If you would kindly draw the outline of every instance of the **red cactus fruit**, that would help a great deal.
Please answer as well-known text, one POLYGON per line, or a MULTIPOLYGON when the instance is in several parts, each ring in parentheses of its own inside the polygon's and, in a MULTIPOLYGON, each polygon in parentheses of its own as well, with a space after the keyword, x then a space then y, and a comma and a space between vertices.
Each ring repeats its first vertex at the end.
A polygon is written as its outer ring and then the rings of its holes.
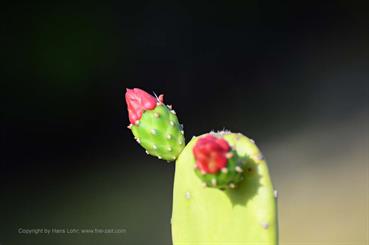
POLYGON ((222 139, 223 138, 218 138, 212 135, 206 135, 198 140, 194 146, 193 151, 195 158, 197 167, 201 172, 206 173, 216 173, 227 166, 227 158, 226 154, 230 149, 230 147, 226 140, 222 139))

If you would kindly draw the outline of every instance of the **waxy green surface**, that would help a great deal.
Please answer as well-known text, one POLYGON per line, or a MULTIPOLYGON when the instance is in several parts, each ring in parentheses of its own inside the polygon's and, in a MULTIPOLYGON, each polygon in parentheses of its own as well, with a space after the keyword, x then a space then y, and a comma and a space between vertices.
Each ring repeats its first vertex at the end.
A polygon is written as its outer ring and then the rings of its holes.
POLYGON ((182 127, 179 123, 174 110, 169 109, 166 105, 162 104, 157 106, 152 110, 145 110, 138 124, 130 126, 133 134, 134 134, 136 140, 142 147, 146 149, 146 153, 168 161, 172 161, 176 159, 185 146, 185 139, 184 139, 182 127))
POLYGON ((192 150, 197 138, 193 138, 180 155, 176 163, 173 199, 172 224, 173 245, 273 245, 278 244, 278 233, 276 199, 275 194, 266 164, 259 150, 252 140, 241 134, 224 133, 220 135, 236 150, 240 157, 247 157, 251 159, 247 167, 248 171, 244 171, 244 180, 234 189, 220 190, 220 189, 204 187, 200 178, 195 174, 194 167, 195 162, 192 150))

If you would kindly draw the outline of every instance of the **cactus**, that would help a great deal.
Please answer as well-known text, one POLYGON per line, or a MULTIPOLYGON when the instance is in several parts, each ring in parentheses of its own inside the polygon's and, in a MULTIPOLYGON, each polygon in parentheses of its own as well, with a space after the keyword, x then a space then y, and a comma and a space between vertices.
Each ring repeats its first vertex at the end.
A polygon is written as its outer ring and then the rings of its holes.
POLYGON ((253 141, 240 133, 233 133, 228 131, 212 132, 194 138, 184 147, 183 129, 179 126, 177 118, 168 107, 163 104, 163 95, 156 98, 139 89, 127 90, 126 97, 130 121, 130 127, 134 135, 149 154, 168 160, 177 159, 173 192, 172 229, 173 245, 194 245, 259 244, 278 245, 278 235, 276 193, 273 188, 266 163, 261 153, 253 141), (164 137, 168 132, 172 135, 171 139, 164 137), (157 133, 153 135, 150 130, 154 128, 157 133), (154 115, 159 112, 162 118, 154 115), (170 147, 172 151, 166 151, 170 147), (153 148, 154 143, 157 147, 153 148))

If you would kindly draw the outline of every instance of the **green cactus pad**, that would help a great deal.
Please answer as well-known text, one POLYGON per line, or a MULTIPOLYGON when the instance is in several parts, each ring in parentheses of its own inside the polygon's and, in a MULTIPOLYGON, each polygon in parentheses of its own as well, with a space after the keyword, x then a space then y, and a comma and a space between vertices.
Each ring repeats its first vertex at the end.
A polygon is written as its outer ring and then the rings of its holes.
POLYGON ((245 167, 243 174, 243 179, 235 189, 222 190, 214 188, 203 187, 202 181, 197 175, 193 167, 195 163, 192 150, 197 138, 193 138, 178 157, 176 164, 173 199, 172 227, 173 245, 223 245, 228 244, 263 245, 274 245, 278 244, 276 202, 273 187, 269 175, 267 166, 259 150, 252 141, 244 135, 224 132, 220 135, 229 143, 239 156, 250 158, 245 167))
POLYGON ((183 149, 185 145, 182 126, 179 123, 176 115, 174 111, 169 109, 166 105, 162 104, 157 106, 152 110, 146 110, 143 114, 138 124, 132 125, 131 128, 136 140, 142 147, 146 149, 146 153, 158 157, 158 158, 170 161, 175 160, 183 149))

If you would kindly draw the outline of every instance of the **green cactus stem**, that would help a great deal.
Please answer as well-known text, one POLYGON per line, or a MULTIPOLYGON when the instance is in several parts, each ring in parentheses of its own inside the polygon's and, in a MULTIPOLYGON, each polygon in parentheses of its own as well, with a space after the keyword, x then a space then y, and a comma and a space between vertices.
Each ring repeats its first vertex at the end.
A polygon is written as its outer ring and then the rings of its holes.
POLYGON ((125 96, 129 115, 130 123, 129 127, 134 135, 136 140, 142 147, 146 149, 146 153, 168 161, 172 161, 176 159, 184 147, 185 145, 183 126, 179 124, 175 111, 169 106, 168 106, 163 103, 163 95, 161 95, 157 98, 138 88, 133 89, 128 89, 125 96))
POLYGON ((139 121, 135 124, 130 126, 133 134, 134 134, 136 140, 142 147, 146 149, 146 153, 158 157, 158 158, 170 161, 175 160, 185 146, 182 126, 179 123, 176 115, 174 111, 169 109, 165 104, 156 106, 153 110, 146 110, 139 121))
POLYGON ((215 188, 204 187, 203 181, 196 173, 194 169, 195 160, 193 149, 200 137, 194 137, 184 149, 177 160, 176 165, 173 199, 172 224, 173 245, 219 245, 234 244, 257 245, 262 244, 275 245, 278 241, 277 231, 276 202, 273 187, 269 175, 267 166, 259 150, 252 140, 241 134, 226 132, 220 132, 215 136, 225 139, 240 158, 250 159, 243 165, 243 179, 236 188, 223 190, 215 188))

